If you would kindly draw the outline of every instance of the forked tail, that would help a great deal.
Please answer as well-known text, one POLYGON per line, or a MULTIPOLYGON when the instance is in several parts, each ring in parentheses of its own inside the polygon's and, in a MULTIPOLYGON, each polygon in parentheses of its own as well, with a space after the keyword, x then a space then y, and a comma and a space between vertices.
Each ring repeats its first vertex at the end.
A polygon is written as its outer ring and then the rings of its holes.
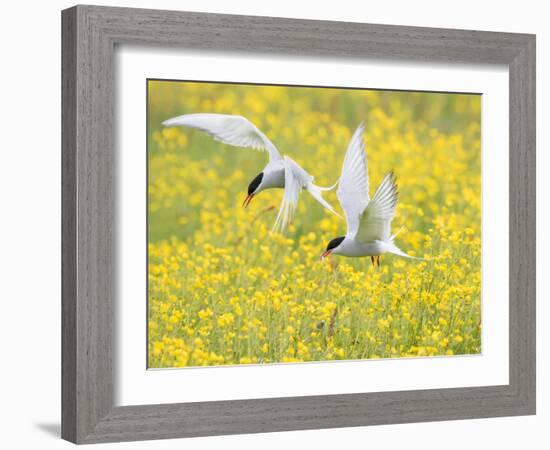
POLYGON ((332 186, 328 187, 322 187, 315 185, 315 186, 319 188, 320 191, 330 191, 334 189, 338 184, 340 180, 340 178, 337 179, 337 180, 332 186))
POLYGON ((409 255, 396 246, 394 242, 395 237, 400 233, 403 228, 401 228, 398 232, 391 236, 389 240, 385 242, 386 246, 387 252, 400 256, 412 259, 419 260, 424 260, 424 258, 416 257, 409 255))
POLYGON ((322 191, 331 189, 329 188, 322 188, 312 183, 308 183, 306 187, 307 191, 322 205, 328 210, 339 217, 341 217, 341 215, 337 213, 329 203, 324 199, 322 195, 322 191))

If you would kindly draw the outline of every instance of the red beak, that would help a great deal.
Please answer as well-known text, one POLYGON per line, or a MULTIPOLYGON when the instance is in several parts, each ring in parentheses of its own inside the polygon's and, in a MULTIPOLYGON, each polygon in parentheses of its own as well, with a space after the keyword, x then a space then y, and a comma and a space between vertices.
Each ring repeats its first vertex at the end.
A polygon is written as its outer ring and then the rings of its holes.
POLYGON ((330 255, 332 251, 331 250, 327 250, 324 252, 323 253, 320 258, 321 260, 330 255))
POLYGON ((245 199, 242 205, 242 207, 246 208, 250 203, 252 200, 254 196, 254 194, 249 194, 245 199))

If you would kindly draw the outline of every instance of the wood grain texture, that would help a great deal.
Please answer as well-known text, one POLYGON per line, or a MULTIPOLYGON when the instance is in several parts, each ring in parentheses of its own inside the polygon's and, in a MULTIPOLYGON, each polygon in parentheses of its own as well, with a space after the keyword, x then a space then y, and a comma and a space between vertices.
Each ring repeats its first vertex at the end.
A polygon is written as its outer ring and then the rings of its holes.
POLYGON ((76 396, 76 362, 77 358, 76 309, 76 269, 77 265, 76 250, 76 117, 76 63, 77 59, 76 44, 76 10, 72 9, 62 15, 62 34, 64 38, 62 44, 62 174, 62 406, 62 436, 72 441, 76 440, 76 424, 75 420, 77 407, 76 396))
POLYGON ((380 25, 86 6, 77 6, 62 12, 63 137, 62 142, 63 264, 62 315, 63 387, 62 437, 73 442, 85 443, 246 433, 530 414, 535 413, 535 39, 533 35, 380 25), (508 65, 510 73, 510 384, 501 386, 380 393, 371 393, 160 405, 113 407, 113 328, 115 267, 114 240, 115 197, 113 176, 115 159, 113 112, 113 52, 116 44, 143 44, 203 50, 221 50, 307 57, 311 55, 352 59, 373 58, 508 65))
POLYGON ((535 412, 536 396, 536 314, 535 310, 536 302, 536 151, 535 39, 532 39, 516 56, 509 66, 510 78, 510 170, 509 199, 510 219, 509 223, 510 241, 510 277, 509 281, 510 303, 510 385, 516 389, 518 397, 535 412))

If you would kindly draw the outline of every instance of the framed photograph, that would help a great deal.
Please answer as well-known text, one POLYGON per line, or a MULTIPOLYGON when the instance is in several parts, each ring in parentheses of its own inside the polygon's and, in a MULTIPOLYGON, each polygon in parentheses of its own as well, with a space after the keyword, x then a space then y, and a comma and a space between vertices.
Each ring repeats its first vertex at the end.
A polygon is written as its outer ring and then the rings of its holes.
POLYGON ((76 6, 62 12, 63 40, 63 205, 62 436, 71 442, 86 443, 265 432, 535 414, 535 39, 534 35, 87 6, 76 6))

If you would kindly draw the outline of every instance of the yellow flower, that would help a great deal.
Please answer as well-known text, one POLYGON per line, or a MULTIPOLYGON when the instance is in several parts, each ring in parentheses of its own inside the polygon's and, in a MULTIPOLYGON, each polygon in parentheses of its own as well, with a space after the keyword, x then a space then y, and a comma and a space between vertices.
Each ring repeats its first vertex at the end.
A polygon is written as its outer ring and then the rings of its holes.
POLYGON ((201 309, 198 313, 199 317, 202 319, 207 319, 213 315, 213 311, 209 308, 206 309, 202 310, 201 309))
POLYGON ((223 313, 217 320, 217 325, 222 328, 227 326, 233 323, 234 321, 234 316, 230 313, 223 313))

